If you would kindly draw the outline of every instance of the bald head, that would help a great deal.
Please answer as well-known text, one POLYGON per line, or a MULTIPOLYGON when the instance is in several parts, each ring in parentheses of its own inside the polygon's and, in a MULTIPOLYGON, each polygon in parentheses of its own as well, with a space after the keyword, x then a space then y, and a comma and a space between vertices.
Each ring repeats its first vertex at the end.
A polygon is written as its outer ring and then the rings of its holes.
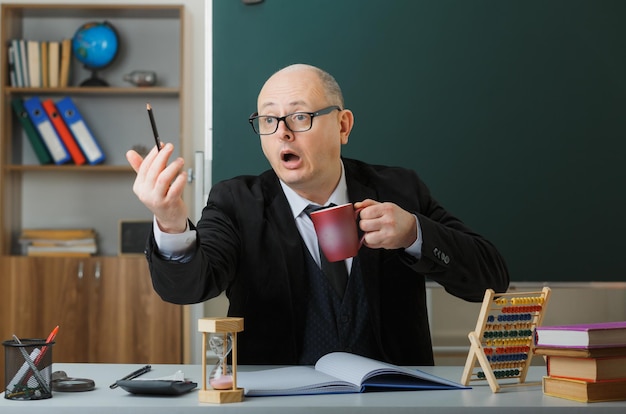
POLYGON ((334 77, 327 72, 315 66, 307 64, 292 64, 281 69, 274 73, 268 80, 266 84, 278 76, 281 76, 285 74, 294 74, 301 73, 309 76, 313 75, 315 80, 319 82, 319 87, 321 87, 327 99, 329 104, 340 106, 343 110, 344 106, 344 101, 341 89, 334 77))

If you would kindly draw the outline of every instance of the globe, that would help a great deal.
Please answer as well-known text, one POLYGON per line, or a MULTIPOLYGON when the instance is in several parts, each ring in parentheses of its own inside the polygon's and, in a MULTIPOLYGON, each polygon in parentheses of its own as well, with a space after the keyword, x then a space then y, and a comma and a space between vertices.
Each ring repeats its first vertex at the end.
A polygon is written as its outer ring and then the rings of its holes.
POLYGON ((119 47, 119 37, 115 28, 107 21, 101 22, 88 22, 79 27, 72 38, 72 52, 76 59, 84 65, 92 74, 90 78, 81 83, 81 86, 108 86, 107 82, 97 77, 97 70, 105 68, 111 64, 118 55, 119 47))

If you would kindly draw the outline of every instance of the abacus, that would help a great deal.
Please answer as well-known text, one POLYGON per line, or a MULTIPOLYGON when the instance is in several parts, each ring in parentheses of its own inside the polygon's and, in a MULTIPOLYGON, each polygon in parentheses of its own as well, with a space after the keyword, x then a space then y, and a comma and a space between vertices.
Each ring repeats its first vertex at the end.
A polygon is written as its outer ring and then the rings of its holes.
POLYGON ((497 294, 491 289, 486 290, 480 313, 477 322, 475 330, 469 333, 470 348, 461 381, 465 385, 469 385, 469 381, 487 381, 493 393, 499 392, 501 386, 498 381, 507 380, 507 386, 525 382, 527 372, 532 359, 535 328, 541 324, 547 305, 551 291, 549 287, 545 287, 539 292, 528 292, 506 293, 497 294), (475 367, 478 359, 479 366, 475 367))

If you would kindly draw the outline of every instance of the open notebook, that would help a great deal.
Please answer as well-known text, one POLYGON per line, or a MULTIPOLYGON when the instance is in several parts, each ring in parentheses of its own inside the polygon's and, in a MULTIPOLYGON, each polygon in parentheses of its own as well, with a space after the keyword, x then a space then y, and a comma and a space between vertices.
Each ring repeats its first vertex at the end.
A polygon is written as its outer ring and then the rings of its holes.
POLYGON ((246 396, 306 395, 311 394, 346 393, 358 393, 366 391, 418 390, 422 389, 435 390, 458 389, 470 388, 416 369, 400 367, 353 354, 339 352, 334 352, 326 355, 319 359, 315 367, 303 366, 294 366, 249 372, 238 372, 237 385, 244 388, 246 396))

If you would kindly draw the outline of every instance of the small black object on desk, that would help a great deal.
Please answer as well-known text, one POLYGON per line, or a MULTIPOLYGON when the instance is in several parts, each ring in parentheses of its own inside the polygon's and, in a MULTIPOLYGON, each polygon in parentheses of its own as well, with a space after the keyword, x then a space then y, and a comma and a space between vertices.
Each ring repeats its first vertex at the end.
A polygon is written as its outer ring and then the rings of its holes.
POLYGON ((54 371, 51 376, 51 387, 53 391, 62 392, 77 392, 90 391, 95 389, 95 383, 92 379, 84 378, 78 378, 68 377, 65 371, 54 371))
MULTIPOLYGON (((136 378, 150 371, 151 369, 151 365, 147 365, 131 373, 120 379, 122 381, 136 378)), ((118 387, 117 380, 116 382, 110 385, 110 388, 113 389, 118 387)))

